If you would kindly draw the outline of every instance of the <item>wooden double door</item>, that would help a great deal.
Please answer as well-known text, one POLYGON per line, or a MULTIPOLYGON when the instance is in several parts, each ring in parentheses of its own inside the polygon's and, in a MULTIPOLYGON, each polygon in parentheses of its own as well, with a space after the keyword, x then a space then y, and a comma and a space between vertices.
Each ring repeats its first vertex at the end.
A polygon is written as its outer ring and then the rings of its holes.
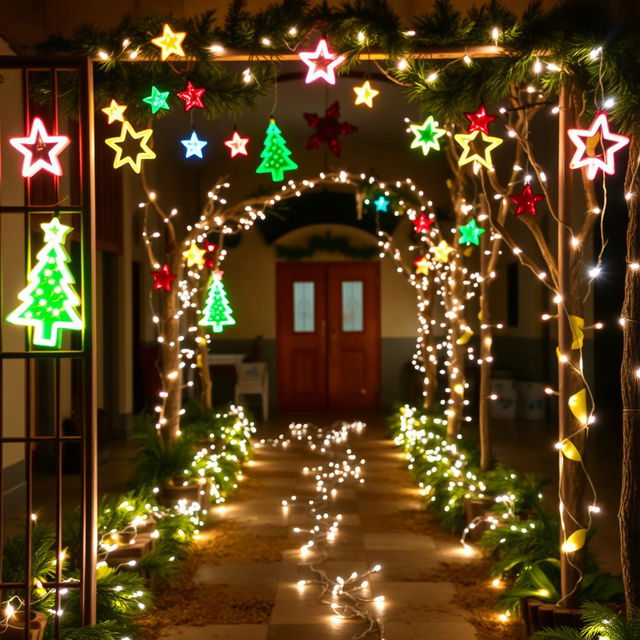
POLYGON ((370 409, 379 407, 380 379, 380 289, 379 262, 287 262, 277 264, 277 354, 279 406, 281 410, 370 409))

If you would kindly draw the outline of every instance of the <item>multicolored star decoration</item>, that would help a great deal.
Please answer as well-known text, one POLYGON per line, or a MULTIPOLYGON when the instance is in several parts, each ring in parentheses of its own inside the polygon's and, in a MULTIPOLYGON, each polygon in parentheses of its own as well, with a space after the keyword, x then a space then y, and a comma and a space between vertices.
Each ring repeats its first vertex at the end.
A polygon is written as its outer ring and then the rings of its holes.
POLYGON ((329 50, 327 40, 322 37, 318 42, 315 51, 301 52, 297 55, 308 67, 307 75, 305 81, 307 85, 319 79, 323 79, 326 82, 333 85, 336 81, 335 71, 345 60, 344 56, 335 54, 329 50))
POLYGON ((430 261, 426 256, 422 256, 413 260, 415 267, 416 275, 422 275, 426 276, 429 274, 430 266, 430 261))
POLYGON ((171 273, 169 265, 165 264, 158 270, 150 272, 154 280, 153 289, 158 290, 163 289, 168 292, 171 291, 172 282, 176 279, 177 275, 171 273))
POLYGON ((22 177, 29 178, 43 170, 57 176, 61 176, 63 172, 58 156, 69 144, 71 140, 68 136, 60 135, 49 135, 41 118, 36 117, 32 122, 29 135, 25 137, 15 137, 10 139, 9 143, 24 156, 22 167, 22 177))
POLYGON ((113 98, 109 106, 101 109, 108 117, 108 124, 111 124, 116 121, 124 122, 124 112, 127 108, 127 105, 121 105, 113 98))
POLYGON ((224 142, 224 145, 228 147, 230 151, 231 158, 241 155, 247 156, 248 152, 246 147, 250 140, 249 138, 242 138, 236 128, 234 130, 232 137, 224 142))
POLYGON ((477 129, 471 133, 461 134, 455 134, 454 138, 458 144, 462 147, 463 151, 459 158, 458 163, 460 167, 475 161, 489 169, 493 169, 493 162, 491 156, 491 152, 503 142, 501 138, 490 136, 477 129), (486 145, 483 150, 482 155, 471 149, 471 145, 480 134, 482 140, 486 145))
POLYGON ((204 241, 204 248, 205 252, 204 257, 204 264, 207 268, 212 269, 216 269, 216 257, 215 252, 218 245, 208 242, 210 241, 204 241))
POLYGON ((208 141, 199 139, 196 132, 194 130, 189 138, 181 140, 181 144, 185 146, 185 158, 195 156, 201 159, 203 158, 203 151, 204 147, 208 144, 208 141))
POLYGON ((435 220, 422 213, 416 219, 412 221, 415 233, 420 234, 425 234, 430 232, 435 220))
POLYGON ((339 156, 341 151, 341 144, 337 136, 350 134, 358 130, 358 127, 346 122, 340 123, 340 106, 338 101, 336 101, 326 109, 324 117, 319 116, 318 114, 304 113, 303 116, 310 126, 317 130, 309 139, 306 148, 311 149, 319 148, 323 143, 327 144, 330 150, 334 155, 339 156))
POLYGON ((479 246, 481 235, 485 233, 485 229, 478 226, 475 219, 472 217, 466 225, 458 226, 458 228, 460 235, 458 240, 460 244, 473 245, 479 246))
POLYGON ((186 36, 186 32, 173 32, 171 28, 168 24, 164 24, 162 35, 151 40, 152 43, 161 49, 161 59, 164 61, 172 54, 178 57, 185 57, 182 44, 186 36))
POLYGON ((374 207, 375 205, 376 212, 387 212, 390 204, 390 200, 385 197, 381 194, 377 199, 373 201, 374 207))
POLYGON ((446 263, 449 261, 449 255, 455 249, 449 245, 445 240, 441 240, 438 245, 430 248, 430 252, 434 253, 434 259, 439 262, 446 263))
POLYGON ((207 252, 206 249, 199 248, 196 242, 192 241, 188 249, 183 252, 183 257, 185 258, 187 267, 191 267, 196 266, 200 269, 205 263, 205 259, 204 257, 207 252))
POLYGON ((439 152, 440 148, 439 138, 446 134, 446 130, 438 127, 438 123, 430 114, 422 125, 414 124, 410 124, 410 129, 415 137, 411 144, 411 148, 421 148, 424 156, 428 155, 429 151, 433 149, 439 152))
POLYGON ((380 91, 375 89, 371 86, 370 81, 366 80, 361 86, 353 87, 353 89, 356 95, 355 106, 363 104, 373 109, 373 99, 379 95, 380 91))
POLYGON ((475 131, 479 131, 489 136, 488 125, 496 119, 496 116, 487 113, 484 103, 482 104, 475 113, 470 112, 464 113, 465 117, 469 120, 469 125, 467 133, 472 133, 475 131))
POLYGON ((185 112, 189 112, 192 108, 200 108, 204 109, 204 104, 202 98, 206 91, 206 88, 196 88, 189 80, 185 90, 176 94, 178 98, 184 101, 185 112))
POLYGON ((170 91, 162 92, 164 91, 159 91, 157 87, 152 86, 150 95, 142 99, 142 101, 150 105, 152 114, 156 114, 161 109, 170 110, 167 100, 170 91))
POLYGON ((566 132, 576 148, 575 152, 570 162, 570 167, 575 170, 586 166, 587 179, 594 180, 599 170, 610 175, 615 174, 615 154, 629 144, 629 137, 611 132, 606 112, 600 110, 588 129, 570 129, 566 132), (614 143, 606 148, 604 141, 614 143))
POLYGON ((116 169, 128 163, 135 173, 140 173, 143 160, 156 158, 155 152, 150 148, 148 144, 154 130, 150 129, 143 130, 136 132, 128 121, 124 121, 122 125, 121 131, 119 136, 106 139, 105 143, 117 152, 112 166, 116 169), (129 138, 132 141, 138 141, 138 149, 135 153, 135 158, 128 152, 125 154, 124 146, 130 146, 129 138))
POLYGON ((520 194, 509 195, 509 197, 516 205, 515 215, 518 216, 523 213, 527 213, 533 216, 537 216, 536 204, 545 197, 541 194, 533 193, 529 184, 528 183, 520 194))

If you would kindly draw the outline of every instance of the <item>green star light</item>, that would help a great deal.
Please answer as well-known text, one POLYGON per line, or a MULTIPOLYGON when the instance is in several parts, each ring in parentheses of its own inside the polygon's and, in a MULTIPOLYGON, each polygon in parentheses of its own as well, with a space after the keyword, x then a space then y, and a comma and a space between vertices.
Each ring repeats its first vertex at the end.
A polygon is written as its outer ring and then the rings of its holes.
POLYGON ((466 225, 458 226, 458 229, 460 233, 459 242, 461 244, 465 244, 468 246, 472 244, 478 246, 480 241, 480 236, 485 233, 485 230, 478 226, 476 220, 472 218, 466 225))
POLYGON ((446 134, 446 130, 438 127, 438 122, 430 115, 422 125, 415 124, 411 124, 410 128, 415 137, 411 144, 411 149, 421 147, 424 155, 428 155, 430 149, 440 150, 439 138, 446 134))
POLYGON ((164 109, 169 110, 170 108, 167 102, 167 99, 169 95, 169 91, 164 92, 160 91, 154 86, 152 85, 151 94, 143 99, 143 103, 144 102, 150 105, 152 114, 157 113, 160 109, 164 109))

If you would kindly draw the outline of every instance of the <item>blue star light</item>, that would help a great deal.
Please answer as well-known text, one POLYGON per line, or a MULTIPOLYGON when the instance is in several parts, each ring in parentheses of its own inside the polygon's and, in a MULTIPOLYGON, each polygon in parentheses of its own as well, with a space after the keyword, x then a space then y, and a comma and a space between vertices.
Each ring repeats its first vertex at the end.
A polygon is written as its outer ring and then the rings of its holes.
POLYGON ((197 136, 196 132, 194 130, 190 138, 182 140, 181 141, 185 148, 185 157, 188 158, 192 156, 196 156, 202 159, 203 157, 202 149, 209 143, 205 140, 200 140, 197 136))
POLYGON ((381 194, 373 203, 375 206, 377 211, 387 212, 390 201, 381 194))

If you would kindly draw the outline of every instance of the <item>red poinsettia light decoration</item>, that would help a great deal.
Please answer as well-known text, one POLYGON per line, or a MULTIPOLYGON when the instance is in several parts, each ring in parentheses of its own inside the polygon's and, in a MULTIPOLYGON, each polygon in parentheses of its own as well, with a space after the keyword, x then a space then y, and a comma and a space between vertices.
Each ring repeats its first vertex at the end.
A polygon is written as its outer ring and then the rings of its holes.
POLYGON ((346 122, 340 123, 340 106, 337 100, 325 111, 324 117, 314 113, 304 113, 303 115, 310 126, 316 129, 316 132, 310 137, 306 149, 312 149, 319 148, 325 142, 334 155, 339 156, 341 151, 341 143, 338 139, 338 136, 348 135, 358 130, 358 127, 346 122))

